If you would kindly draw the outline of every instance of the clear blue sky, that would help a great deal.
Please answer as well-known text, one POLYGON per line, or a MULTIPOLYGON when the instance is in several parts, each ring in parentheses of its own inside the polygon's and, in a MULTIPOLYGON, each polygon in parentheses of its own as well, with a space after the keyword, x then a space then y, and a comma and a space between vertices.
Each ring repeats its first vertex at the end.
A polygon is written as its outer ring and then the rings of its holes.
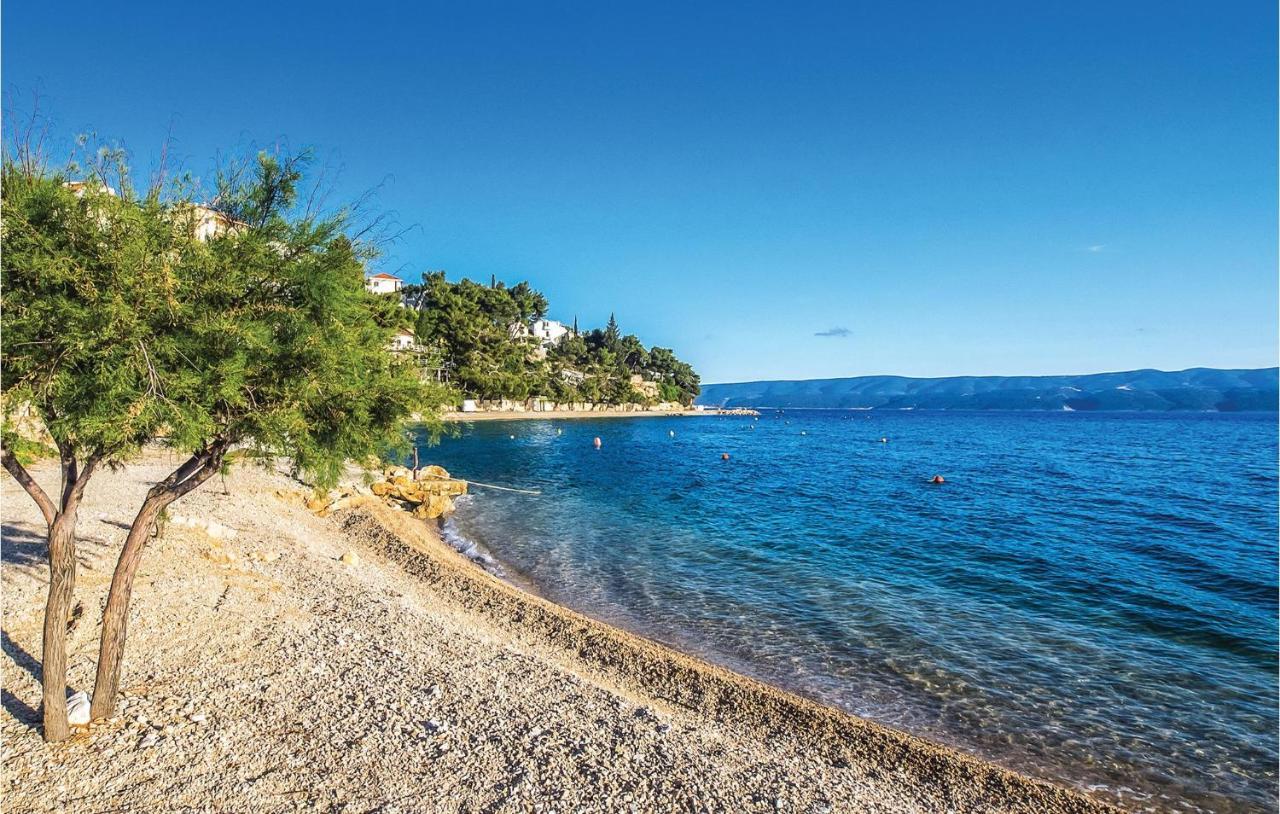
POLYGON ((415 282, 424 268, 481 279, 529 280, 551 298, 553 317, 601 325, 614 310, 624 330, 675 349, 712 381, 894 373, 908 375, 1080 373, 1143 367, 1270 366, 1277 361, 1276 12, 1275 2, 982 2, 971 3, 562 3, 340 4, 6 3, 3 18, 3 79, 7 91, 39 89, 58 133, 94 132, 126 143, 145 166, 170 128, 187 168, 205 171, 215 153, 283 139, 314 148, 340 170, 335 194, 347 199, 381 183, 377 203, 412 229, 381 264, 415 282))

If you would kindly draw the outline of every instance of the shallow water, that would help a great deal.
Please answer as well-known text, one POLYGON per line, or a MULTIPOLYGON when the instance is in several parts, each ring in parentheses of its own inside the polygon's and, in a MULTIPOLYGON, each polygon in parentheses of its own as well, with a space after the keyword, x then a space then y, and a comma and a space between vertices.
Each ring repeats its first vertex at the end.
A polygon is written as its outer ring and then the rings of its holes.
POLYGON ((1277 760, 1277 428, 1274 414, 1065 414, 790 411, 754 419, 736 417, 474 423, 421 456, 471 480, 543 489, 540 497, 476 489, 447 526, 454 539, 479 548, 553 600, 784 687, 1030 773, 1090 790, 1138 810, 1273 811, 1277 760))

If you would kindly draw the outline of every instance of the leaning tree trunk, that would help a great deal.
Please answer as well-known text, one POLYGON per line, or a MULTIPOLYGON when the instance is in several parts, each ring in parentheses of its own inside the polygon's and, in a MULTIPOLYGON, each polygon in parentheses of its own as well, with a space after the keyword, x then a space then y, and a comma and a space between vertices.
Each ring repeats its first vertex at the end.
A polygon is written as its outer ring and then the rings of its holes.
POLYGON ((160 513, 175 498, 163 495, 149 496, 136 516, 124 543, 112 580, 103 616, 99 656, 90 716, 95 719, 111 717, 114 713, 127 630, 128 611, 133 583, 144 547, 156 519, 160 513))
POLYGON ((50 528, 48 537, 50 581, 44 621, 42 652, 43 718, 45 740, 58 741, 66 739, 69 735, 66 694, 66 673, 67 663, 66 646, 67 628, 74 588, 76 567, 74 530, 76 517, 74 509, 70 514, 60 514, 50 528))
POLYGON ((132 524, 123 547, 115 570, 104 610, 98 664, 91 706, 91 717, 96 719, 109 717, 114 714, 127 635, 128 613, 133 583, 145 545, 156 519, 167 506, 204 482, 220 469, 228 444, 227 440, 219 439, 195 455, 167 478, 152 488, 132 524))

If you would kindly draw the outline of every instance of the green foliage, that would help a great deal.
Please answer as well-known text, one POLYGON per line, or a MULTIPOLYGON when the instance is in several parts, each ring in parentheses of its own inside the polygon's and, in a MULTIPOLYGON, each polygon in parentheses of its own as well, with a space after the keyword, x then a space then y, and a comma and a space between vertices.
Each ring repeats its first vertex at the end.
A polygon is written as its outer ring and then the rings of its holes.
POLYGON ((419 308, 415 329, 416 337, 451 373, 454 382, 468 398, 521 400, 540 396, 560 402, 584 401, 618 403, 653 401, 635 390, 629 381, 632 374, 664 386, 670 401, 689 404, 698 392, 698 378, 690 366, 678 360, 668 349, 647 350, 635 335, 623 335, 613 314, 605 329, 578 334, 576 329, 543 354, 528 331, 534 321, 544 316, 548 308, 547 298, 523 282, 509 288, 495 278, 486 286, 466 279, 450 284, 442 271, 424 273, 422 286, 410 286, 405 301, 419 308))
POLYGON ((156 354, 162 351, 154 326, 170 320, 174 309, 174 259, 183 255, 190 240, 177 221, 177 208, 165 207, 154 193, 137 200, 112 195, 99 175, 76 187, 70 186, 67 173, 32 172, 6 160, 2 171, 0 281, 5 361, 0 377, 6 405, 29 405, 55 440, 84 457, 95 455, 110 460, 129 455, 163 426, 185 424, 186 418, 178 400, 189 385, 184 380, 162 395, 156 376, 156 354))
POLYGON ((19 463, 27 467, 37 461, 58 456, 58 450, 48 445, 13 432, 6 429, 3 433, 3 446, 12 452, 19 463))
POLYGON ((347 237, 347 213, 322 217, 299 211, 295 202, 307 157, 262 155, 219 172, 212 206, 226 228, 208 240, 199 239, 195 228, 211 214, 196 205, 190 184, 137 196, 125 184, 113 195, 95 175, 77 191, 67 185, 70 172, 33 172, 6 160, 3 170, 3 392, 6 404, 29 403, 56 439, 86 454, 117 462, 160 437, 180 450, 200 451, 216 441, 242 446, 254 457, 288 456, 320 485, 334 482, 347 459, 363 460, 400 443, 399 423, 414 412, 434 413, 441 389, 421 383, 410 361, 385 351, 393 330, 404 323, 402 309, 364 291, 363 278, 371 248, 347 237))

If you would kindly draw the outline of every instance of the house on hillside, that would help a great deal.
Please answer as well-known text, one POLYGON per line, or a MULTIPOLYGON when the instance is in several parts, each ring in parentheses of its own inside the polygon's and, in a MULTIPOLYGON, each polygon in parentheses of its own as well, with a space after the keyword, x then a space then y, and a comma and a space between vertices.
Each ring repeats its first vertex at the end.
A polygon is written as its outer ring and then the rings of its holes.
MULTIPOLYGON (((185 216, 190 211, 190 222, 196 239, 203 242, 227 233, 244 224, 213 208, 203 204, 179 203, 176 210, 182 217, 181 223, 188 223, 185 216)), ((92 189, 89 181, 78 180, 65 182, 64 186, 70 190, 77 198, 81 198, 92 189)), ((113 197, 120 197, 114 188, 98 182, 93 182, 99 192, 104 192, 113 197)))
MULTIPOLYGON (((90 188, 88 181, 78 180, 66 181, 63 186, 68 189, 78 198, 82 198, 90 188)), ((98 183, 97 185, 98 191, 104 192, 113 197, 118 197, 118 193, 114 188, 104 184, 98 183)))
POLYGON ((400 329, 393 336, 389 346, 390 350, 399 352, 413 350, 417 344, 415 334, 407 329, 400 329))
POLYGON ((396 276, 381 272, 366 277, 365 284, 367 290, 375 294, 381 294, 398 293, 401 289, 403 285, 403 281, 396 276))
POLYGON ((531 333, 545 349, 557 344, 566 336, 572 334, 572 330, 567 326, 555 320, 539 319, 532 324, 531 333))
POLYGON ((194 229, 196 239, 204 242, 229 232, 236 226, 237 222, 228 216, 204 205, 196 204, 194 208, 194 229))

